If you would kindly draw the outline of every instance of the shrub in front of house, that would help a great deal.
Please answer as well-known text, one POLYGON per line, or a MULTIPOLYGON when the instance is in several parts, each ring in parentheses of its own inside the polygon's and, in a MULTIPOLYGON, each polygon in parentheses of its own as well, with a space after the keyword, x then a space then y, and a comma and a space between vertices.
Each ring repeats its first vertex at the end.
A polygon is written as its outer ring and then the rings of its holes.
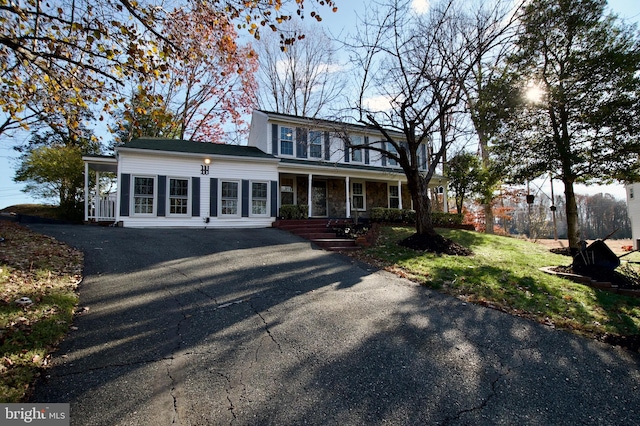
MULTIPOLYGON (((415 224, 416 218, 416 214, 415 210, 377 207, 372 209, 370 218, 372 222, 397 223, 415 224)), ((463 216, 458 214, 439 212, 432 212, 432 220, 435 227, 444 226, 442 227, 461 225, 463 220, 463 216)))
POLYGON ((294 219, 304 219, 308 218, 308 205, 301 205, 285 204, 280 207, 280 218, 287 220, 294 219))

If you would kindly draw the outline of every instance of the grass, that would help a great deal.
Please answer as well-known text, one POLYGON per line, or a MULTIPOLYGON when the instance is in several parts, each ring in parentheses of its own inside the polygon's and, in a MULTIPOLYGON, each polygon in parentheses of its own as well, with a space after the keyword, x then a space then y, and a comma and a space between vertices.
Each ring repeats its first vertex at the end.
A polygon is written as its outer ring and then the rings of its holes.
POLYGON ((60 210, 58 206, 47 205, 39 204, 19 204, 3 208, 0 212, 17 214, 21 214, 33 216, 37 216, 45 218, 58 219, 60 218, 60 210))
POLYGON ((383 227, 376 245, 361 254, 365 260, 425 285, 469 302, 477 303, 563 329, 567 329, 592 337, 600 337, 606 334, 621 336, 634 335, 640 333, 640 299, 633 298, 595 289, 541 272, 538 267, 566 265, 572 263, 569 258, 551 253, 543 246, 514 238, 483 234, 471 231, 444 229, 437 230, 443 235, 472 250, 475 254, 467 257, 430 254, 418 252, 399 246, 397 242, 414 233, 414 229, 406 227, 383 227))
POLYGON ((81 253, 49 237, 35 233, 14 223, 0 220, 0 236, 5 239, 0 245, 0 402, 21 402, 27 397, 31 385, 41 369, 47 364, 51 353, 70 328, 78 298, 75 290, 80 280, 83 259, 81 253), (28 297, 34 303, 24 306, 17 304, 15 300, 28 297))

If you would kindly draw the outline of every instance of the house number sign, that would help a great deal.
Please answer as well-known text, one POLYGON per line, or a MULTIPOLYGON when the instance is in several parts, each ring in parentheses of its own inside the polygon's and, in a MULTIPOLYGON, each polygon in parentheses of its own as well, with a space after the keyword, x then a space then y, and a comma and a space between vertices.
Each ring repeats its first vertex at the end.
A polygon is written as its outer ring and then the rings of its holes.
POLYGON ((209 165, 201 165, 201 175, 209 175, 209 165))

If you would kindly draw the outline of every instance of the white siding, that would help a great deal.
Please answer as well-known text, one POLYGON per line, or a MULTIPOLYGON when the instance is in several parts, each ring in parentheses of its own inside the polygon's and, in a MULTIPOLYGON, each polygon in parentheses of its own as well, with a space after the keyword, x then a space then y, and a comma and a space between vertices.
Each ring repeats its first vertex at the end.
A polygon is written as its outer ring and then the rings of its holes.
POLYGON ((253 111, 248 142, 248 146, 253 146, 258 148, 267 153, 271 153, 270 133, 271 131, 268 121, 268 116, 260 111, 253 111))
POLYGON ((631 223, 633 244, 635 249, 640 249, 640 228, 640 183, 634 183, 626 186, 627 198, 628 213, 631 223))
MULTIPOLYGON (((241 160, 212 158, 208 175, 201 175, 201 169, 204 158, 162 155, 153 152, 142 154, 129 152, 125 153, 121 152, 119 158, 119 174, 131 174, 131 183, 134 176, 147 176, 154 177, 156 186, 155 197, 155 214, 151 216, 136 216, 133 212, 133 200, 130 201, 130 209, 129 216, 120 216, 120 211, 117 212, 117 221, 121 221, 123 226, 128 227, 203 227, 211 228, 220 227, 268 227, 276 219, 271 217, 245 217, 227 218, 215 217, 213 212, 209 213, 210 203, 210 178, 238 180, 263 181, 278 181, 277 163, 257 161, 245 157, 241 160), (199 216, 192 216, 191 205, 193 198, 193 187, 190 179, 189 216, 157 216, 158 190, 158 176, 167 176, 167 178, 200 178, 200 207, 199 216), (208 216, 209 223, 204 222, 208 216)), ((238 200, 242 200, 241 188, 238 200)), ((120 197, 120 187, 117 195, 120 197)))

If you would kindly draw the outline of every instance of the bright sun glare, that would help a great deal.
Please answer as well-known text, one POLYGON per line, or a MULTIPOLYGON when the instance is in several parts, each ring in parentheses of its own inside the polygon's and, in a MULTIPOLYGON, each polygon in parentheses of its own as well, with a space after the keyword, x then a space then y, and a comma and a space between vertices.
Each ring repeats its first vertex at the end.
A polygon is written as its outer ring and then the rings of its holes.
POLYGON ((530 83, 527 87, 527 89, 525 93, 525 97, 528 102, 535 103, 539 103, 542 99, 545 92, 539 85, 534 83, 530 83))

